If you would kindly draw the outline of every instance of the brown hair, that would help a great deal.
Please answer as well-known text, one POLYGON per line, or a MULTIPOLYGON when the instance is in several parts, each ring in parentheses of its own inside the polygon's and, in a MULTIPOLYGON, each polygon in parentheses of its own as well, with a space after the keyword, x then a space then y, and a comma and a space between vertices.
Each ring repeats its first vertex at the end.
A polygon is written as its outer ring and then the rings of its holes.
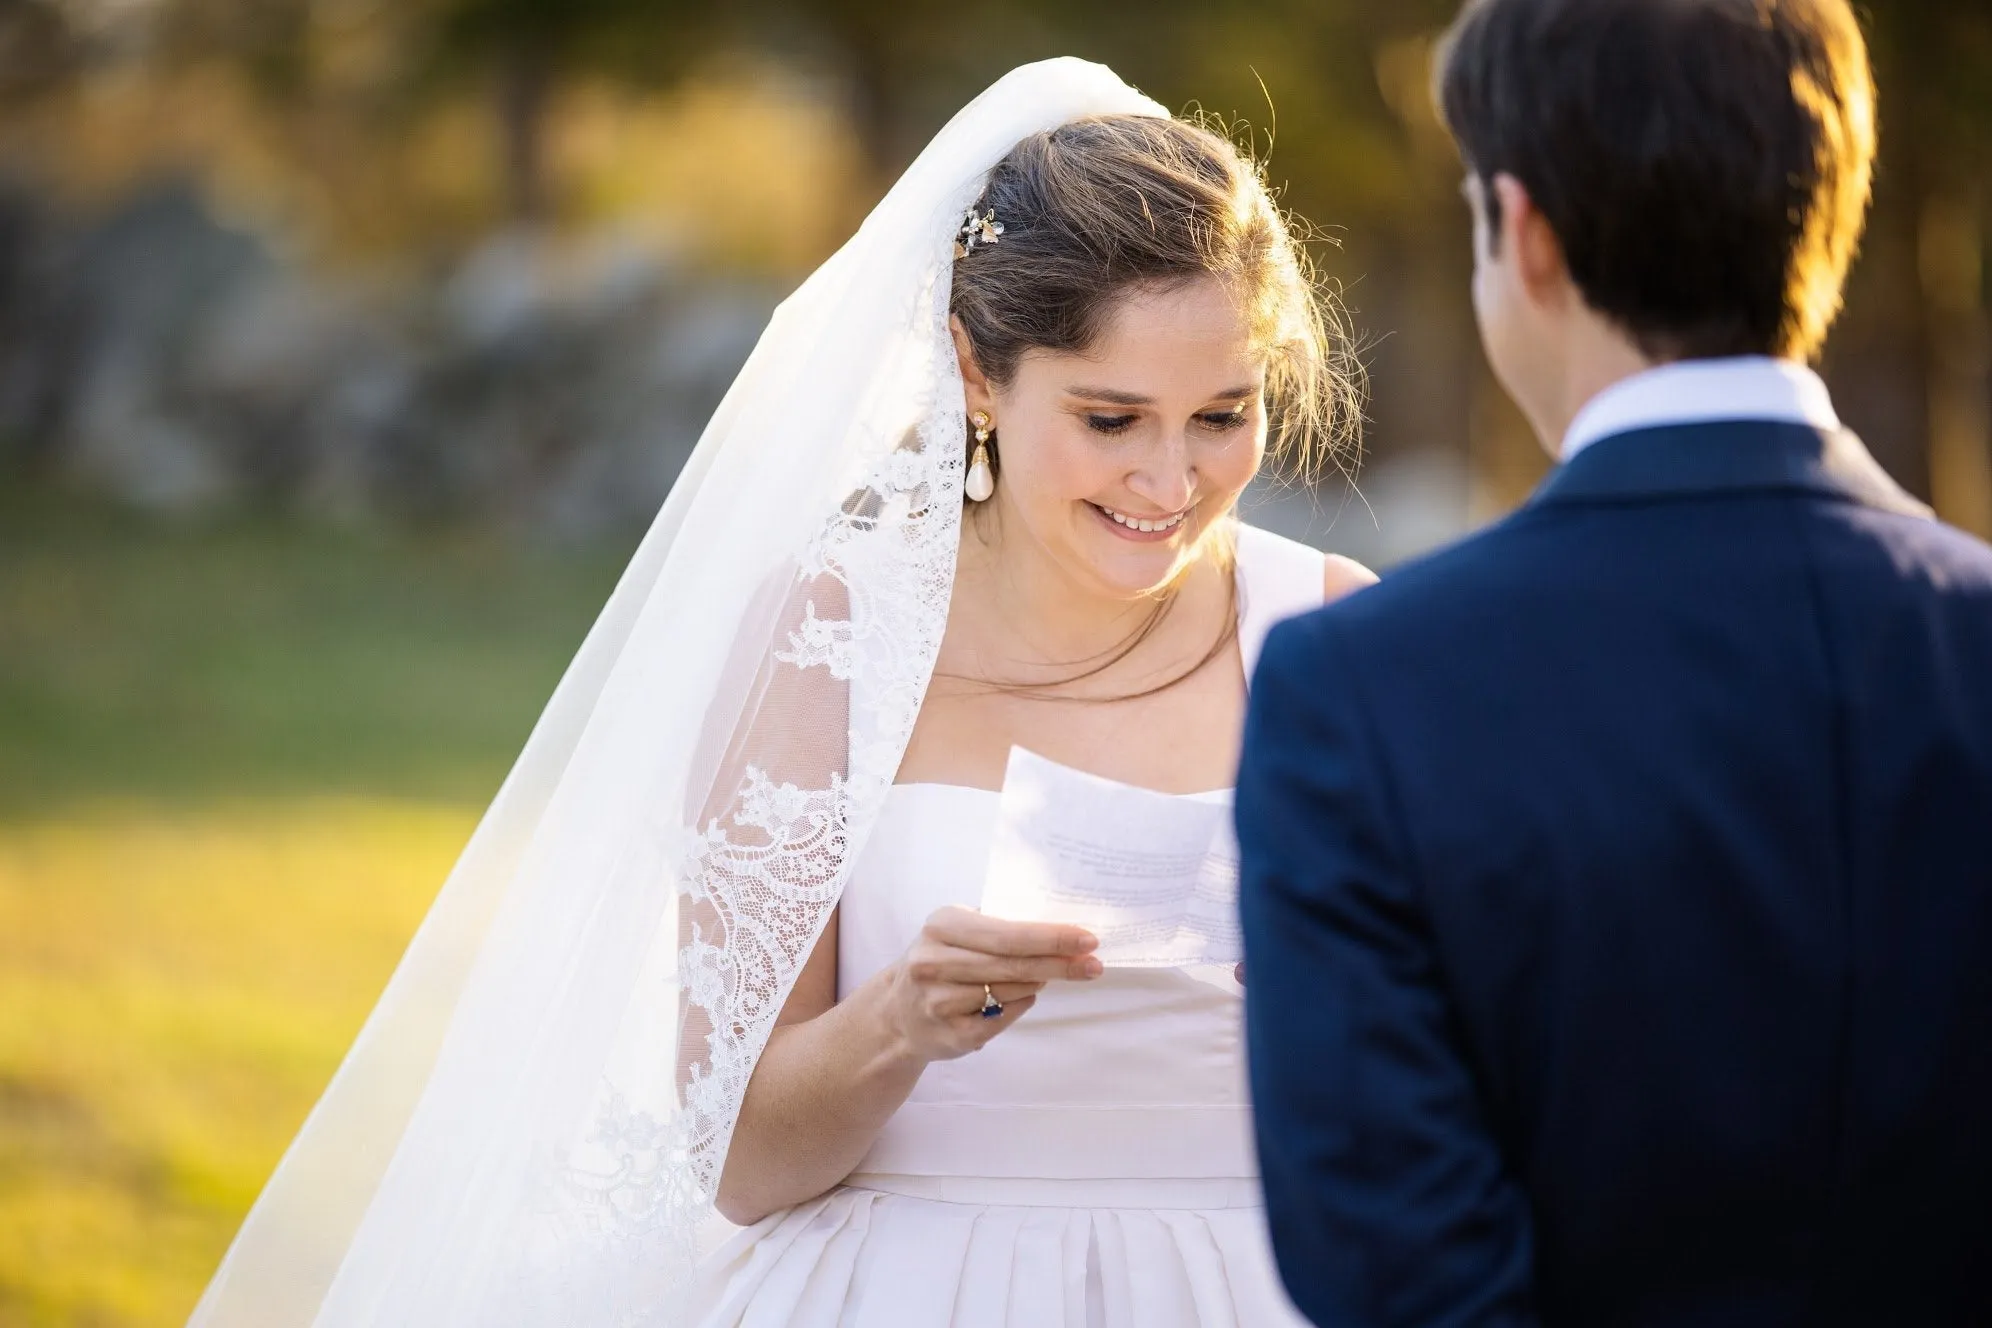
MULTIPOLYGON (((1268 353, 1269 451, 1304 479, 1331 462, 1343 466, 1359 427, 1361 368, 1335 310, 1254 163, 1225 137, 1199 124, 1147 116, 1102 116, 1078 120, 1024 139, 996 165, 975 211, 1003 224, 999 242, 974 244, 955 262, 950 311, 960 319, 980 370, 998 388, 1009 386, 1028 350, 1082 354, 1093 345, 1118 300, 1134 292, 1214 277, 1227 284, 1247 309, 1253 331, 1268 353)), ((1094 677, 1130 655, 1162 620, 1175 600, 1170 592, 1132 636, 1071 677, 1049 684, 994 684, 1002 690, 1028 694, 1094 677)), ((1193 675, 1217 658, 1236 634, 1235 612, 1204 657, 1175 677, 1117 700, 1149 696, 1193 675)))
POLYGON ((1484 181, 1505 172, 1521 181, 1561 242, 1572 278, 1591 306, 1620 325, 1650 357, 1664 359, 1753 354, 1808 357, 1817 352, 1840 308, 1842 284, 1863 229, 1875 150, 1874 88, 1862 33, 1846 0, 1469 0, 1444 41, 1437 67, 1437 98, 1468 167, 1484 181))
POLYGON ((1227 139, 1196 123, 1145 116, 1104 116, 1078 120, 1022 140, 994 169, 977 208, 1005 226, 999 244, 978 244, 954 265, 951 311, 961 320, 981 371, 998 387, 1008 386, 1029 349, 1082 354, 1092 345, 1117 300, 1134 290, 1215 277, 1229 284, 1244 302, 1270 356, 1267 388, 1272 452, 1302 474, 1311 476, 1353 442, 1360 415, 1360 369, 1327 299, 1256 165, 1227 139))

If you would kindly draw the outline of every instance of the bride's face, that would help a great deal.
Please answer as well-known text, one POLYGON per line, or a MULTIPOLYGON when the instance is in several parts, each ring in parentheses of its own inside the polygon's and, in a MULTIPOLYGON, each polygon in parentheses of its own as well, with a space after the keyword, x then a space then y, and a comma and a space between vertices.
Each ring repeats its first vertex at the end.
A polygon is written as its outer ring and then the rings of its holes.
POLYGON ((1267 431, 1264 391, 1266 359, 1236 298, 1218 280, 1206 279, 1167 289, 1138 291, 1122 299, 1087 355, 1026 352, 1008 389, 993 394, 970 377, 968 407, 989 413, 998 437, 1000 467, 995 496, 1004 543, 1021 533, 1089 590, 1129 599, 1164 587, 1200 554, 1204 535, 1225 515, 1262 463, 1267 431))

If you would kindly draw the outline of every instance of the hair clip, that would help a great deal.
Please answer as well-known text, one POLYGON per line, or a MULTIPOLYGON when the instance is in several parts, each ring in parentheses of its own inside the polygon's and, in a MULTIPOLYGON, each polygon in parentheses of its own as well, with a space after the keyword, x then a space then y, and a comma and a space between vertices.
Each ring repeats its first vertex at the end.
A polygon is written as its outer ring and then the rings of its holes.
POLYGON ((993 209, 979 216, 975 208, 969 208, 955 246, 955 258, 965 257, 979 243, 997 244, 1006 227, 996 220, 993 209))

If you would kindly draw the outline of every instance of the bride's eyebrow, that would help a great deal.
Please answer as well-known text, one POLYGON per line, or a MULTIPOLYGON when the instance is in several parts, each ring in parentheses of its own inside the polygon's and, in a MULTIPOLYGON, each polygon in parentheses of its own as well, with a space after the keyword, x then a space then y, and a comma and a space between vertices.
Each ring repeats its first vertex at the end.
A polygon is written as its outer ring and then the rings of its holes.
MULTIPOLYGON (((1154 399, 1143 395, 1111 389, 1085 386, 1072 386, 1067 389, 1068 395, 1090 401, 1123 406, 1148 406, 1154 404, 1154 399)), ((1227 389, 1214 393, 1210 399, 1228 401, 1245 401, 1256 395, 1259 389, 1251 384, 1227 389)))

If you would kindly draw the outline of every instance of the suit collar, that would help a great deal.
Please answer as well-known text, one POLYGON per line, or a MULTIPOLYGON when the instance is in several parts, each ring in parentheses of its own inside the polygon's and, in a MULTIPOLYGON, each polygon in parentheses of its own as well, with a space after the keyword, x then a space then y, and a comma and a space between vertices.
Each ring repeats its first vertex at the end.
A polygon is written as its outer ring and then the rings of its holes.
POLYGON ((1602 501, 1626 501, 1755 491, 1811 492, 1901 514, 1930 517, 1930 509, 1903 491, 1874 460, 1854 433, 1780 421, 1751 420, 1698 424, 1678 424, 1633 430, 1598 440, 1549 475, 1530 501, 1536 505, 1602 501))
POLYGON ((1828 388, 1818 374, 1804 364, 1761 355, 1691 360, 1663 364, 1620 380, 1595 395, 1574 417, 1559 449, 1562 460, 1571 460, 1592 443, 1622 433, 1665 426, 1746 420, 1775 420, 1830 431, 1842 428, 1828 388))

